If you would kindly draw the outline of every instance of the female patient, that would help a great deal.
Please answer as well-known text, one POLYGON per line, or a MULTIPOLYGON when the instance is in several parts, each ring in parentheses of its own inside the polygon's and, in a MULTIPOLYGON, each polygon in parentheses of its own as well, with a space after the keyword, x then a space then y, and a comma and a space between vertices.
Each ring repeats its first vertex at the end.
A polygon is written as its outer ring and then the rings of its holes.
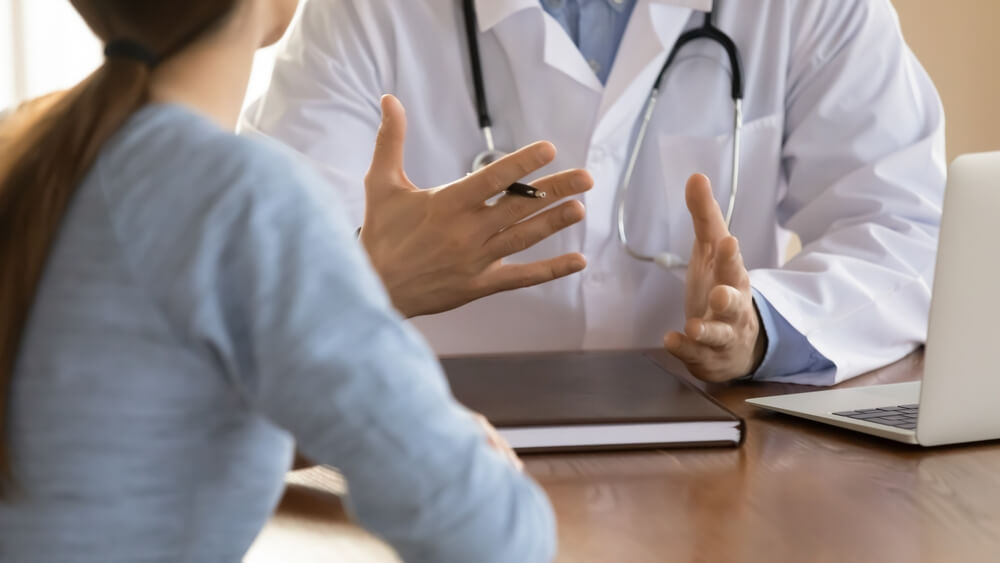
MULTIPOLYGON (((295 0, 74 0, 73 4, 107 46, 105 64, 5 143, 0 176, 0 561, 239 561, 278 501, 295 446, 312 461, 337 466, 349 481, 348 505, 357 521, 392 544, 406 561, 469 562, 548 560, 554 552, 554 522, 548 502, 536 486, 488 443, 484 430, 451 398, 434 356, 401 320, 366 258, 316 178, 282 149, 232 135, 255 48, 279 38, 295 9, 295 0)), ((520 217, 538 210, 507 195, 492 207, 482 202, 553 158, 551 145, 533 144, 480 174, 419 197, 400 170, 404 118, 397 101, 385 100, 386 123, 367 183, 387 212, 404 200, 436 213, 477 194, 482 218, 520 217)), ((465 300, 518 283, 544 281, 533 269, 505 270, 495 249, 476 260, 455 250, 479 266, 445 264, 465 274, 465 300)), ((563 206, 561 214, 493 228, 528 242, 580 219, 577 206, 563 206)), ((573 192, 581 174, 568 171, 543 181, 559 197, 573 192)), ((551 278, 580 268, 578 256, 539 265, 551 278)), ((429 311, 456 305, 446 291, 410 311, 429 311)), ((385 220, 364 233, 371 250, 391 228, 385 220)))

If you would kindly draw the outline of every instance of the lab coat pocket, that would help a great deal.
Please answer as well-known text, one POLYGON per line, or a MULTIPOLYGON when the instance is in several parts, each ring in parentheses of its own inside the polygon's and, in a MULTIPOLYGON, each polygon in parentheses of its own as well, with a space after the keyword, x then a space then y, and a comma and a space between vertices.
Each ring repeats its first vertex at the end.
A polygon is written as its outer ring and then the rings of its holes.
MULTIPOLYGON (((695 173, 705 174, 711 180, 714 194, 725 216, 731 192, 733 132, 715 136, 672 135, 660 134, 658 141, 663 202, 657 223, 662 236, 669 239, 669 250, 685 257, 689 256, 694 236, 692 222, 686 206, 685 187, 688 178, 695 173)), ((735 201, 731 232, 740 238, 744 253, 755 247, 754 255, 769 254, 777 235, 776 208, 783 189, 781 154, 783 114, 777 113, 745 123, 742 130, 738 193, 735 201)))

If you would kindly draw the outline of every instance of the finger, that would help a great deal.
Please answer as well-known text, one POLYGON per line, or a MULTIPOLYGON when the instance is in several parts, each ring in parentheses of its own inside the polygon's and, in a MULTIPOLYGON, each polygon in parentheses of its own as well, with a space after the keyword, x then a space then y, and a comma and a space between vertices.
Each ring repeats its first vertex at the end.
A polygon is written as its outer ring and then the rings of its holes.
POLYGON ((503 436, 483 415, 473 412, 480 426, 486 432, 487 441, 489 446, 500 453, 519 471, 523 471, 524 465, 508 442, 503 436))
POLYGON ((735 332, 731 324, 724 322, 699 319, 689 319, 685 326, 685 334, 696 342, 703 345, 715 348, 721 348, 729 345, 735 340, 735 332))
POLYGON ((586 260, 581 254, 572 253, 547 260, 525 264, 506 264, 501 266, 489 275, 482 288, 483 296, 505 291, 541 284, 579 272, 586 267, 586 260))
POLYGON ((670 332, 664 337, 664 344, 667 350, 683 362, 691 374, 700 379, 710 382, 721 382, 733 379, 719 369, 718 352, 713 348, 699 343, 680 333, 670 332))
POLYGON ((686 188, 686 202, 692 218, 696 240, 700 242, 714 242, 729 235, 721 210, 714 196, 709 179, 701 174, 695 174, 689 178, 686 188))
POLYGON ((499 449, 505 443, 495 428, 484 415, 474 412, 474 415, 478 423, 485 434, 487 439, 487 443, 492 447, 499 449))
POLYGON ((566 171, 551 175, 533 182, 532 186, 547 193, 547 198, 529 198, 513 195, 505 195, 486 210, 484 224, 494 232, 501 230, 539 211, 561 199, 582 193, 590 189, 593 185, 593 178, 587 171, 577 169, 566 171))
POLYGON ((496 234, 487 241, 485 249, 492 261, 503 258, 524 250, 534 245, 557 232, 581 221, 585 216, 584 204, 574 200, 563 204, 510 227, 496 234))
POLYGON ((524 467, 523 463, 509 443, 498 430, 494 429, 495 440, 498 448, 501 452, 503 452, 508 461, 519 471, 523 471, 524 467))
POLYGON ((718 244, 718 252, 715 262, 715 276, 718 283, 725 284, 741 290, 748 290, 750 286, 749 276, 742 258, 738 241, 735 237, 727 236, 718 244))
POLYGON ((451 189, 445 190, 449 197, 457 198, 457 205, 469 208, 481 206, 484 202, 506 190, 510 185, 553 161, 557 152, 550 142, 540 141, 527 146, 493 163, 455 183, 451 189))
POLYGON ((594 179, 588 171, 581 169, 571 169, 541 178, 531 183, 532 186, 547 193, 550 202, 589 191, 594 186, 594 179))
POLYGON ((488 421, 488 420, 485 416, 478 412, 467 409, 470 414, 474 417, 477 422, 488 434, 492 429, 492 425, 488 421))
POLYGON ((386 95, 381 98, 382 119, 380 127, 377 133, 373 155, 367 179, 379 181, 366 182, 366 185, 371 184, 370 188, 390 187, 399 184, 399 181, 405 178, 404 167, 404 148, 407 129, 407 120, 404 108, 397 98, 390 95, 386 95))
POLYGON ((676 332, 669 332, 665 337, 664 342, 665 348, 689 367, 703 364, 707 360, 712 349, 704 345, 700 344, 686 335, 676 332))
POLYGON ((744 303, 743 294, 737 289, 727 285, 718 285, 710 291, 708 300, 709 306, 709 310, 706 316, 708 320, 730 323, 738 321, 740 319, 744 303))
POLYGON ((523 461, 519 458, 515 452, 511 448, 511 457, 515 467, 518 472, 523 472, 525 468, 523 461))

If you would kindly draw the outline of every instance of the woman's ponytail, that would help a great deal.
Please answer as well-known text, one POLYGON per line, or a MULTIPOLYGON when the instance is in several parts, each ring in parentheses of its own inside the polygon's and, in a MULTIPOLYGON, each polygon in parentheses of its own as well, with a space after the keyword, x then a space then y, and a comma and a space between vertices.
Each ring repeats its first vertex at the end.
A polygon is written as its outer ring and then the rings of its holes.
POLYGON ((162 58, 181 49, 230 14, 237 0, 72 0, 75 7, 98 36, 106 42, 106 60, 100 68, 71 90, 30 103, 0 124, 0 498, 11 478, 8 428, 11 382, 22 338, 46 262, 74 193, 92 166, 103 146, 149 98, 152 70, 162 58))

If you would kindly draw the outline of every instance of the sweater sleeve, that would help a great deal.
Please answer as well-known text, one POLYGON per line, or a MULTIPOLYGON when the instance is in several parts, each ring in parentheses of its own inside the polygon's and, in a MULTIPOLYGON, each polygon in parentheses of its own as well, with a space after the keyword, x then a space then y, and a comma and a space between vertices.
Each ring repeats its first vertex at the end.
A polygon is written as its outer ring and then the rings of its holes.
POLYGON ((542 490, 489 447, 481 429, 451 395, 436 358, 418 334, 392 308, 385 291, 324 183, 291 155, 260 142, 227 135, 196 147, 155 190, 138 190, 124 197, 116 215, 118 235, 127 246, 133 268, 177 330, 213 360, 252 409, 293 435, 300 450, 313 461, 338 467, 348 481, 348 507, 360 524, 389 542, 406 561, 461 562, 549 561, 555 554, 555 525, 551 508, 542 490))

